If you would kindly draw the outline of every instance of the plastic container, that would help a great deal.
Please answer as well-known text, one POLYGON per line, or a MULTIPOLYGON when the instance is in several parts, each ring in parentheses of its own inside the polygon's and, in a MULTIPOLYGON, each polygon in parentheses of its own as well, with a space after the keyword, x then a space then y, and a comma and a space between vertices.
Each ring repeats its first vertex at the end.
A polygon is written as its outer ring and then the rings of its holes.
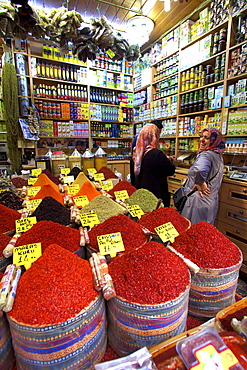
POLYGON ((244 370, 232 352, 226 345, 223 340, 216 331, 212 328, 206 328, 201 330, 197 333, 185 339, 180 340, 176 345, 176 349, 179 355, 183 361, 187 369, 195 368, 207 370, 212 370, 217 368, 227 370, 227 369, 236 370, 244 370))
POLYGON ((43 170, 48 169, 51 173, 51 160, 49 156, 44 155, 42 156, 35 156, 36 169, 37 168, 41 168, 43 170))
POLYGON ((107 154, 100 146, 95 153, 95 167, 97 171, 100 170, 101 167, 107 167, 107 154))
POLYGON ((59 154, 53 154, 51 158, 52 164, 52 172, 54 176, 59 176, 62 168, 66 168, 67 166, 67 156, 63 153, 59 154))
POLYGON ((77 167, 82 170, 82 157, 78 150, 76 148, 73 153, 70 155, 68 159, 69 163, 69 168, 71 169, 75 167, 77 167))
POLYGON ((86 175, 88 174, 87 169, 89 168, 93 168, 95 167, 94 158, 94 154, 88 149, 86 149, 86 150, 82 156, 82 161, 83 171, 86 175))

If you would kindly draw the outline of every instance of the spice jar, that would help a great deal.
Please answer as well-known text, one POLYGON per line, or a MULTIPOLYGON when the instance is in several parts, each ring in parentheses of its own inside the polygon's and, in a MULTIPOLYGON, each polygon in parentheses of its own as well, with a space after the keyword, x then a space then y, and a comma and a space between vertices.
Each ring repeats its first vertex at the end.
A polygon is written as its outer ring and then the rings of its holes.
POLYGON ((54 176, 59 176, 62 168, 66 168, 67 166, 67 156, 62 152, 54 152, 51 158, 52 162, 52 171, 54 176))
POLYGON ((82 157, 78 150, 76 148, 71 155, 70 154, 68 161, 69 159, 69 168, 72 169, 74 167, 79 167, 77 168, 82 169, 82 157))
POLYGON ((95 155, 95 167, 97 171, 102 167, 107 167, 107 153, 100 147, 99 147, 96 152, 95 155))
POLYGON ((93 168, 95 167, 94 158, 94 154, 88 149, 86 149, 86 150, 82 156, 82 161, 83 171, 86 175, 88 174, 87 169, 89 168, 93 168))

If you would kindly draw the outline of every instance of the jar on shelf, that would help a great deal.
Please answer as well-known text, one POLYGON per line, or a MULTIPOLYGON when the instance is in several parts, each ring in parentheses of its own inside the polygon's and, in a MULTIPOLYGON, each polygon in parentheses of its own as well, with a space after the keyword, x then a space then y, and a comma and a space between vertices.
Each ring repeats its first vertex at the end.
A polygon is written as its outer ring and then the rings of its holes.
POLYGON ((95 167, 97 171, 102 167, 107 167, 107 154, 100 146, 95 153, 95 167))
POLYGON ((94 168, 95 167, 94 154, 88 149, 87 148, 82 156, 82 161, 83 171, 87 176, 88 172, 87 170, 90 168, 94 168))

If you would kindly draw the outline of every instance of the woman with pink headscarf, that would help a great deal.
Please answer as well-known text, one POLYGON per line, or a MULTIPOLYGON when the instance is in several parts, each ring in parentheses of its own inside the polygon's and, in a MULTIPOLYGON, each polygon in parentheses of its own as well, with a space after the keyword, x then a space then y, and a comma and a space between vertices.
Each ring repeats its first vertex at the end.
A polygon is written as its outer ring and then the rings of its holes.
POLYGON ((162 199, 164 206, 168 207, 170 204, 170 195, 168 191, 167 176, 175 174, 175 166, 159 148, 160 129, 154 124, 146 124, 139 133, 133 155, 135 182, 135 187, 138 189, 143 188, 148 190, 154 194, 158 198, 162 199))
POLYGON ((221 132, 214 128, 210 127, 202 130, 199 141, 199 149, 195 160, 188 172, 188 177, 184 187, 185 193, 188 193, 195 189, 198 190, 189 196, 181 213, 181 215, 187 218, 191 221, 192 225, 201 221, 207 222, 213 224, 215 220, 218 208, 218 194, 223 177, 224 167, 223 159, 221 153, 225 148, 225 144, 221 132))

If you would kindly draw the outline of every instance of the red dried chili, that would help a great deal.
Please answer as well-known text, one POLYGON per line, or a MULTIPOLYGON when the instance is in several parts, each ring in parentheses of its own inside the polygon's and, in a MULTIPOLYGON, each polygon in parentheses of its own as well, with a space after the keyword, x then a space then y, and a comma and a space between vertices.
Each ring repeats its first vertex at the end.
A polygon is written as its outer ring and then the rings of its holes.
POLYGON ((106 351, 102 360, 101 359, 101 363, 113 360, 119 358, 119 357, 109 344, 107 344, 106 351))
POLYGON ((53 243, 47 248, 42 256, 32 264, 32 265, 21 277, 19 282, 16 296, 13 308, 9 316, 21 323, 28 325, 36 325, 41 326, 61 323, 79 314, 81 310, 86 308, 99 294, 93 287, 93 282, 92 271, 89 262, 80 258, 76 255, 53 243))
POLYGON ((109 194, 115 199, 114 191, 119 191, 126 190, 129 196, 130 197, 137 189, 133 186, 127 181, 119 181, 109 192, 108 190, 108 194, 109 194))
POLYGON ((147 239, 140 225, 135 222, 124 215, 119 214, 121 215, 113 216, 106 220, 102 223, 95 226, 89 231, 90 247, 96 250, 99 250, 97 239, 97 236, 109 234, 117 232, 120 232, 123 240, 125 251, 129 251, 137 248, 147 241, 147 239))
POLYGON ((100 168, 97 172, 98 173, 103 173, 105 178, 105 180, 112 179, 118 179, 118 177, 108 168, 104 166, 100 168))
POLYGON ((8 243, 10 242, 11 238, 8 236, 0 233, 0 256, 2 256, 2 252, 8 243))
POLYGON ((0 221, 0 233, 4 233, 15 229, 15 222, 16 220, 21 218, 21 214, 17 211, 0 204, 0 212, 1 216, 0 221))
POLYGON ((35 243, 41 243, 43 254, 47 247, 51 244, 57 244, 62 247, 72 252, 77 251, 80 247, 80 234, 79 230, 70 228, 52 221, 40 221, 34 225, 20 237, 17 241, 16 246, 18 246, 35 243))
POLYGON ((154 233, 156 233, 155 228, 168 222, 171 222, 177 231, 180 233, 185 230, 189 227, 190 223, 187 219, 181 216, 177 211, 170 207, 162 207, 148 214, 142 216, 139 222, 142 225, 154 233))
POLYGON ((190 275, 187 267, 180 257, 172 253, 161 244, 156 242, 149 242, 137 249, 114 258, 108 266, 110 274, 112 278, 117 295, 125 299, 130 302, 141 304, 158 304, 173 300, 178 297, 181 293, 185 291, 190 282, 190 275))
POLYGON ((28 180, 22 178, 18 176, 14 177, 11 180, 12 184, 17 188, 22 188, 24 186, 28 186, 28 180))
POLYGON ((226 268, 238 264, 241 259, 241 253, 240 249, 225 236, 214 226, 205 222, 200 222, 195 224, 189 229, 177 237, 172 245, 176 250, 195 263, 202 268, 209 268, 213 269, 226 268))

